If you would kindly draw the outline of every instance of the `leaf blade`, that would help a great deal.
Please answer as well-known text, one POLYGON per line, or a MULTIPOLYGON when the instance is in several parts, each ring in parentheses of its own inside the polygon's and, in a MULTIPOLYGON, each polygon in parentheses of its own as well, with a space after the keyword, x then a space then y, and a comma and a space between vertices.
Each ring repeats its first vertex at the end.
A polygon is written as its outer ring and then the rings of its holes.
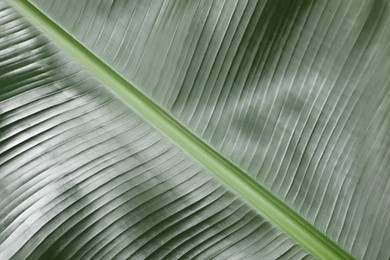
POLYGON ((179 4, 174 1, 149 1, 136 3, 120 2, 96 5, 91 12, 91 1, 84 1, 79 5, 87 7, 74 15, 75 19, 63 19, 62 9, 56 2, 49 10, 43 1, 35 1, 40 7, 129 80, 198 136, 240 167, 339 245, 359 258, 389 258, 390 251, 385 245, 389 241, 387 217, 390 207, 389 200, 383 199, 389 196, 388 136, 388 121, 386 114, 389 109, 389 61, 389 6, 387 1, 374 0, 346 2, 330 1, 194 1, 179 4), (112 15, 120 18, 106 22, 79 18, 92 13, 98 16, 112 15), (94 36, 94 32, 114 28, 112 38, 119 41, 100 39, 94 36), (77 30, 73 30, 77 20, 80 21, 77 30), (375 197, 379 203, 369 203, 375 197), (131 18, 126 16, 126 12, 132 13, 131 18))
POLYGON ((252 180, 238 168, 222 157, 162 110, 123 78, 100 60, 92 53, 59 27, 31 5, 26 2, 20 2, 26 4, 22 8, 21 12, 35 20, 37 24, 45 28, 47 33, 59 42, 70 53, 104 83, 108 86, 127 102, 139 113, 151 123, 168 136, 221 179, 230 187, 263 213, 295 239, 307 248, 314 254, 323 259, 342 259, 351 258, 345 252, 297 215, 265 189, 252 180))
POLYGON ((0 130, 0 180, 0 255, 2 259, 45 259, 49 258, 70 259, 81 259, 103 257, 183 257, 192 258, 200 254, 204 257, 238 257, 244 253, 247 257, 255 259, 265 257, 304 257, 309 255, 303 249, 219 183, 202 167, 117 99, 75 61, 63 52, 4 2, 0 2, 0 63, 1 67, 0 82, 0 130))

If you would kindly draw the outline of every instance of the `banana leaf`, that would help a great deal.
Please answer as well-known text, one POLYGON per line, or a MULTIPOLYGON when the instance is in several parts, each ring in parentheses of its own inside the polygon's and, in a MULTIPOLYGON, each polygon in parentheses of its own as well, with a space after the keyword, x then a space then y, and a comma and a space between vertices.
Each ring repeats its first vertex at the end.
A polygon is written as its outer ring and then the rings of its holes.
POLYGON ((21 0, 0 0, 0 259, 353 259, 390 259, 390 2, 386 0, 271 0, 21 0))

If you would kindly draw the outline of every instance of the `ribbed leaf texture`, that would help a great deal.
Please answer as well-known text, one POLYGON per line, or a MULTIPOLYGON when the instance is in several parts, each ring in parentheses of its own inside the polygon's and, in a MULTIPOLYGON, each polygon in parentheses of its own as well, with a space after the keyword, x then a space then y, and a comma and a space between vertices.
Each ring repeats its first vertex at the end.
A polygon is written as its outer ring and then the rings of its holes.
MULTIPOLYGON (((195 135, 271 192, 305 220, 354 257, 361 259, 390 259, 390 2, 386 0, 213 0, 135 0, 31 0, 37 7, 195 135)), ((255 209, 175 144, 147 122, 110 91, 111 86, 102 83, 60 47, 3 0, 0 6, 0 182, 1 188, 0 225, 0 259, 48 258, 57 259, 168 258, 231 259, 294 259, 311 258, 304 246, 294 241, 269 219, 255 209)))
POLYGON ((1 213, 0 259, 69 259, 128 258, 139 259, 174 258, 178 257, 207 259, 213 256, 219 258, 274 258, 304 257, 307 253, 267 220, 250 208, 187 155, 131 111, 74 61, 52 44, 13 10, 2 2, 0 6, 1 58, 0 96, 1 112, 1 213))

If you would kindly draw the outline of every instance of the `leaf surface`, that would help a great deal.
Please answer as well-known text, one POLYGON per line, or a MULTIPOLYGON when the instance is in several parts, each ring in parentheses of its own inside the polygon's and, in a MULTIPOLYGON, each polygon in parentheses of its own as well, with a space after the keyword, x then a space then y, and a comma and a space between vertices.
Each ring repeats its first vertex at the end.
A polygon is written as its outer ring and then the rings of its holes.
MULTIPOLYGON (((388 259, 390 254, 389 241, 389 162, 389 62, 390 46, 389 5, 386 0, 364 1, 162 1, 37 1, 31 1, 127 80, 131 82, 151 99, 162 107, 203 142, 208 144, 264 187, 342 248, 358 258, 373 259, 388 259)), ((129 142, 131 133, 119 138, 129 142)), ((111 122, 113 118, 108 118, 103 122, 111 122)), ((276 218, 270 220, 280 225, 276 218)), ((29 75, 22 70, 20 75, 29 75)))
POLYGON ((274 225, 256 212, 219 182, 208 172, 154 128, 149 125, 109 92, 105 87, 66 53, 62 51, 5 3, 0 2, 1 60, 0 93, 1 115, 1 216, 0 259, 64 259, 131 258, 135 259, 178 258, 254 258, 273 258, 308 257, 307 253, 274 225))

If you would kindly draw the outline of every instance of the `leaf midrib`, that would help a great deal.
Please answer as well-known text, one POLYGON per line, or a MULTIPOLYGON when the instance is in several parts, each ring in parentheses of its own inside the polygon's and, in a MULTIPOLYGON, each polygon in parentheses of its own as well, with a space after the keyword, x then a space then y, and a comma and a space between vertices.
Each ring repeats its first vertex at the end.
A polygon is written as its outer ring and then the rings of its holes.
POLYGON ((265 188, 255 181, 247 174, 208 145, 142 93, 117 72, 101 60, 86 47, 44 14, 37 7, 25 0, 10 0, 10 4, 16 8, 23 16, 27 18, 56 43, 70 54, 120 98, 151 124, 167 136, 213 173, 244 200, 278 226, 309 251, 320 259, 352 259, 352 257, 322 233, 295 212, 265 188))

